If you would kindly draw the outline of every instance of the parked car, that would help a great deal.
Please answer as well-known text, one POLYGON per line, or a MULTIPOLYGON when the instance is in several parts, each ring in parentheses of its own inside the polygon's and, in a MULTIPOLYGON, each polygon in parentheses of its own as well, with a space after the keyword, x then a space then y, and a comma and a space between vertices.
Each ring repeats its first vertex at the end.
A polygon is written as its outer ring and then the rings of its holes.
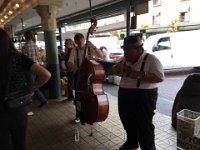
POLYGON ((154 54, 161 62, 165 70, 166 69, 180 68, 187 67, 199 67, 200 65, 200 61, 199 57, 200 55, 199 44, 199 40, 200 30, 193 30, 191 31, 185 31, 169 33, 159 34, 151 36, 145 40, 144 45, 144 49, 148 52, 154 54))
POLYGON ((123 49, 117 48, 116 49, 108 50, 106 54, 106 60, 110 60, 119 59, 123 57, 124 56, 124 52, 123 49))

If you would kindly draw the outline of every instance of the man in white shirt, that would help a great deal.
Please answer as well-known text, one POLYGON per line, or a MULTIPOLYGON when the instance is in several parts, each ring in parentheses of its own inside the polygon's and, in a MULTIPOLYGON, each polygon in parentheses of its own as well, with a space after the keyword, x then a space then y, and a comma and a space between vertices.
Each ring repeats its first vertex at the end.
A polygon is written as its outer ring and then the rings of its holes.
POLYGON ((124 44, 122 47, 124 51, 124 60, 113 66, 111 70, 113 74, 122 76, 119 87, 118 96, 118 103, 119 115, 125 130, 127 134, 127 140, 120 148, 120 150, 131 149, 136 149, 140 146, 141 150, 155 150, 155 135, 153 121, 154 110, 156 109, 157 94, 158 83, 164 81, 164 72, 161 64, 159 60, 152 54, 148 54, 144 51, 142 41, 140 36, 134 36, 129 36, 124 39, 124 44))

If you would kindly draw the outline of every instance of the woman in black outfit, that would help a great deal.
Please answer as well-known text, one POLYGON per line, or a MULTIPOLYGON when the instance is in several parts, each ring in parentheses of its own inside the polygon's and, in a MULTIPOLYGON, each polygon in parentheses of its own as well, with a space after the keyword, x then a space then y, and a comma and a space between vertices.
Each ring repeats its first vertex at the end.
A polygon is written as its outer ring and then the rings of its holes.
POLYGON ((47 82, 52 75, 44 68, 38 64, 34 62, 26 56, 18 52, 17 51, 12 42, 6 31, 0 28, 0 70, 1 68, 0 75, 0 149, 5 150, 26 150, 26 140, 27 116, 26 106, 14 109, 10 109, 6 107, 3 101, 5 96, 7 84, 8 84, 8 77, 10 82, 8 92, 13 92, 18 90, 24 87, 26 83, 25 77, 24 75, 26 71, 30 71, 38 77, 37 79, 29 88, 30 95, 38 88, 47 82), (9 74, 10 69, 13 71, 9 74))

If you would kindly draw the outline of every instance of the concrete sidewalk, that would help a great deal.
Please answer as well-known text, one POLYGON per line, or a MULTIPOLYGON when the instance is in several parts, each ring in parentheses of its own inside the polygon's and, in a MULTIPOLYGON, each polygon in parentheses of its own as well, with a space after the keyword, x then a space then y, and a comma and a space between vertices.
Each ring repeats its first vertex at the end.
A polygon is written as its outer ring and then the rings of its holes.
MULTIPOLYGON (((30 109, 34 112, 34 116, 29 116, 27 138, 27 142, 28 150, 117 150, 123 144, 126 139, 125 132, 120 121, 118 114, 116 97, 108 94, 110 111, 108 118, 104 122, 96 123, 92 126, 88 125, 82 126, 84 125, 74 123, 75 110, 73 102, 62 102, 62 100, 49 100, 49 103, 42 108, 37 108, 35 103, 30 109), (75 129, 78 129, 79 133, 79 141, 75 143, 75 129), (93 135, 89 136, 92 131, 93 135)), ((156 112, 154 119, 155 128, 156 134, 156 144, 157 150, 176 150, 176 132, 171 126, 171 118, 167 116, 160 113, 156 112)))

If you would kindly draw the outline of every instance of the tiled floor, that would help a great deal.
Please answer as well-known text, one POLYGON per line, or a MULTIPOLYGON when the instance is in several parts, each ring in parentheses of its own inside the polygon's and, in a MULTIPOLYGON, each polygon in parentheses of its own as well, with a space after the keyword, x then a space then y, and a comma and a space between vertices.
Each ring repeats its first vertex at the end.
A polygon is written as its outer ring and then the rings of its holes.
MULTIPOLYGON (((73 102, 63 102, 60 100, 51 100, 47 105, 42 108, 36 108, 34 104, 31 109, 34 111, 34 115, 29 117, 27 137, 27 142, 28 150, 91 150, 117 150, 121 144, 125 141, 126 138, 124 130, 118 116, 117 104, 116 97, 108 94, 109 99, 109 103, 110 109, 108 118, 103 122, 94 124, 93 126, 87 125, 75 124, 74 121, 75 112, 73 102), (79 133, 79 142, 74 142, 75 136, 75 129, 78 129, 79 133), (91 137, 90 135, 92 131, 93 135, 91 137)), ((164 115, 157 112, 154 118, 155 129, 156 133, 156 146, 158 150, 176 150, 176 131, 173 130, 170 124, 170 117, 164 115)))

